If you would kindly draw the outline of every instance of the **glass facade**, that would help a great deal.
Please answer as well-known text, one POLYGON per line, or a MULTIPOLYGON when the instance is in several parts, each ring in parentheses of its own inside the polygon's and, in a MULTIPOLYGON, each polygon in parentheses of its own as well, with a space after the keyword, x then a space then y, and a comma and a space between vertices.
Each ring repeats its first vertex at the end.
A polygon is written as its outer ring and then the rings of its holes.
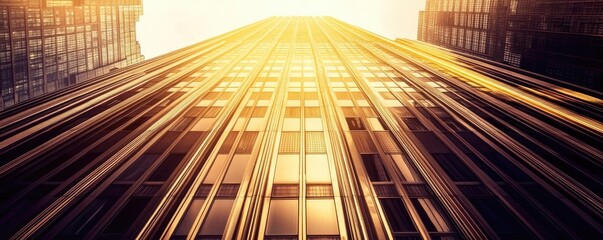
POLYGON ((492 60, 537 73, 572 84, 599 91, 603 90, 602 52, 603 40, 603 2, 594 0, 567 1, 559 0, 427 0, 426 10, 420 13, 419 40, 464 53, 492 60))
MULTIPOLYGON (((576 98, 567 90, 554 95, 583 102, 574 106, 559 105, 536 91, 523 91, 521 87, 501 86, 501 81, 477 74, 474 68, 438 62, 417 53, 426 46, 391 41, 330 17, 272 17, 132 67, 81 89, 69 89, 66 104, 77 104, 81 110, 56 105, 64 96, 53 95, 37 106, 18 106, 0 114, 0 227, 0 238, 140 239, 513 239, 588 238, 601 235, 598 192, 601 188, 599 171, 601 122, 598 113, 563 115, 600 102, 596 97, 576 98), (46 114, 54 116, 49 125, 46 114)), ((522 74, 504 76, 526 78, 522 74)), ((454 60, 455 55, 441 53, 454 60)))
POLYGON ((143 60, 138 42, 136 40, 135 26, 142 11, 141 0, 116 1, 78 0, 49 0, 45 1, 5 0, 0 2, 0 89, 1 93, 0 110, 26 100, 51 92, 62 89, 66 87, 109 72, 111 69, 123 67, 143 60))

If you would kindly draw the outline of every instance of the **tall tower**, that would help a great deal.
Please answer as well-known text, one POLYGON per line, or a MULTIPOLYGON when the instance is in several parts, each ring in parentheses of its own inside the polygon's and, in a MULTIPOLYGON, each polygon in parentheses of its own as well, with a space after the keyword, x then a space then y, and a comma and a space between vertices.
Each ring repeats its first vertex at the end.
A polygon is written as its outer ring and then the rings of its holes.
POLYGON ((603 92, 603 71, 601 67, 603 61, 603 1, 593 0, 566 1, 562 0, 427 0, 425 11, 420 13, 419 40, 467 54, 499 62, 550 77, 551 83, 560 80, 568 86, 574 85, 603 92))
POLYGON ((135 26, 142 11, 141 0, 113 1, 81 0, 5 0, 0 2, 0 110, 50 92, 56 91, 91 78, 107 73, 112 69, 123 67, 143 60, 138 42, 136 40, 135 26))
POLYGON ((601 124, 600 96, 584 95, 482 62, 415 42, 391 41, 330 17, 272 17, 183 49, 114 72, 0 113, 0 237, 18 239, 40 238, 107 239, 429 239, 513 239, 589 238, 601 236, 600 196, 601 124))

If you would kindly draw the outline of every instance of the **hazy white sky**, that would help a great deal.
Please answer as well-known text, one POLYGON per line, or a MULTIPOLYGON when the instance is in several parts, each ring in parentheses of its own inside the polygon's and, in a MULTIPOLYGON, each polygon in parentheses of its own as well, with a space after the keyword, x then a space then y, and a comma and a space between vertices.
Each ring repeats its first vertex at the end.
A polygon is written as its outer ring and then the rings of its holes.
POLYGON ((425 0, 168 0, 143 0, 144 13, 137 27, 138 38, 142 47, 142 52, 147 59, 199 42, 206 39, 271 16, 293 16, 297 15, 314 16, 332 16, 389 38, 405 38, 416 39, 418 20, 418 12, 424 9, 425 0))

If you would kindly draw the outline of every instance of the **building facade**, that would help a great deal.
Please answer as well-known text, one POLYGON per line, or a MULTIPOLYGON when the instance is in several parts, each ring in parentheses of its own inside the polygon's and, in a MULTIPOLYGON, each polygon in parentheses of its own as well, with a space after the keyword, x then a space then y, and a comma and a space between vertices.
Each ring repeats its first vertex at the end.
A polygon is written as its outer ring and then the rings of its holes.
POLYGON ((112 69, 126 66, 141 61, 143 57, 140 52, 140 47, 136 39, 135 26, 142 12, 141 0, 104 1, 98 0, 2 0, 0 4, 0 88, 1 94, 0 109, 12 106, 20 102, 73 85, 99 75, 107 73, 112 69))
POLYGON ((603 90, 603 50, 603 2, 596 0, 567 1, 559 0, 428 0, 425 11, 421 13, 418 39, 430 43, 457 51, 500 62, 567 82, 598 91, 603 90))
POLYGON ((512 85, 480 74, 479 69, 486 68, 498 71, 493 65, 477 61, 468 68, 459 61, 433 58, 425 53, 432 51, 455 60, 463 57, 442 52, 417 42, 395 42, 329 17, 272 17, 183 49, 95 79, 34 104, 24 103, 0 114, 0 238, 31 239, 448 239, 591 239, 601 235, 600 193, 601 120, 593 105, 600 104, 600 96, 586 96, 542 82, 541 89, 524 90, 537 82, 500 71, 499 77, 506 80, 525 79, 512 85))

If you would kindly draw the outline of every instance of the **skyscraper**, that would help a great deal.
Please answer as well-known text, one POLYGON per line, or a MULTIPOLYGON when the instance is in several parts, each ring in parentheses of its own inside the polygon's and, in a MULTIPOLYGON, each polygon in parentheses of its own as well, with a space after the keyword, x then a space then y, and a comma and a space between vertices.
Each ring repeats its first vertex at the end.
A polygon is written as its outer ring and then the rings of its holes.
POLYGON ((572 84, 599 91, 603 91, 603 71, 601 67, 603 63, 603 2, 590 0, 571 1, 555 0, 427 0, 425 11, 421 13, 418 39, 426 42, 457 51, 496 61, 537 73, 572 84))
POLYGON ((389 40, 329 17, 273 17, 163 56, 126 67, 61 92, 0 112, 0 238, 144 239, 508 239, 595 238, 601 236, 601 150, 601 96, 582 94, 486 63, 415 42, 389 40))
POLYGON ((108 72, 112 69, 123 67, 141 61, 143 57, 140 52, 140 47, 136 39, 135 25, 142 12, 141 0, 104 1, 96 0, 1 0, 0 5, 0 86, 1 93, 0 110, 35 97, 64 88, 108 72))

